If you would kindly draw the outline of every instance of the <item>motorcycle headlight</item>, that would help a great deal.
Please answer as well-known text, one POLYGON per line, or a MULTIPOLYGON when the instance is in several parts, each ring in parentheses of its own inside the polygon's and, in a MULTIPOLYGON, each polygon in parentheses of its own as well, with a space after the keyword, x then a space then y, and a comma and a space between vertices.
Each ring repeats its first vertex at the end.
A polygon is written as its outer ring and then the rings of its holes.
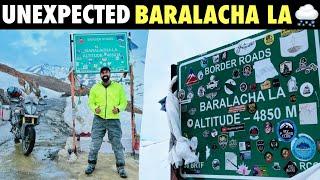
POLYGON ((27 104, 25 105, 25 109, 27 113, 27 114, 34 115, 36 112, 36 106, 35 106, 32 104, 27 104))

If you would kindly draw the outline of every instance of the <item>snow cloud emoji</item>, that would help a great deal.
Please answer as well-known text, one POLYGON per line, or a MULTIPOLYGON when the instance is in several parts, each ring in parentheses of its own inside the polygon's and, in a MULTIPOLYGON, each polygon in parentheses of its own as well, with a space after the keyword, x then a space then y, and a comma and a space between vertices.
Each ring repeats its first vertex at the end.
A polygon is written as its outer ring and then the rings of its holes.
POLYGON ((315 27, 315 20, 318 18, 319 14, 317 10, 310 4, 306 4, 306 5, 300 7, 299 10, 296 11, 295 16, 298 20, 301 20, 298 22, 298 26, 306 26, 315 27))

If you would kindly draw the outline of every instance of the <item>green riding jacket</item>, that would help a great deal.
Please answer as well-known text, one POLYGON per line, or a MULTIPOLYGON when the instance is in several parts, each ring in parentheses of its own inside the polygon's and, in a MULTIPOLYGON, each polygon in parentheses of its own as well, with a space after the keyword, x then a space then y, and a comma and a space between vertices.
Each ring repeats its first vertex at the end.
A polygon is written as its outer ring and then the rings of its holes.
POLYGON ((103 85, 101 80, 100 82, 96 84, 90 89, 88 105, 93 113, 104 119, 119 119, 119 113, 115 114, 111 111, 115 108, 114 107, 118 108, 120 112, 125 110, 127 105, 127 100, 125 91, 122 85, 116 82, 112 81, 110 85, 106 88, 103 85), (99 114, 95 113, 95 109, 100 106, 101 111, 99 114))

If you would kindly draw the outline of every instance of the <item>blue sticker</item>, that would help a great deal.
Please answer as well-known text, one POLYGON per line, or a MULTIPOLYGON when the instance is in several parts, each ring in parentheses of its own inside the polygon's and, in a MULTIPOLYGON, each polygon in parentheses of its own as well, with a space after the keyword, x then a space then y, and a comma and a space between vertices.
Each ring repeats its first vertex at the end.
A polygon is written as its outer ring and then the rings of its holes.
POLYGON ((280 142, 281 141, 288 142, 292 141, 294 137, 295 137, 297 132, 297 128, 294 122, 288 119, 285 119, 281 121, 277 124, 277 134, 280 142))
POLYGON ((294 138, 291 143, 291 149, 293 156, 297 159, 301 161, 310 161, 314 156, 316 152, 316 144, 314 140, 310 136, 306 134, 301 133, 297 136, 299 137, 294 138))
POLYGON ((202 68, 206 68, 208 65, 208 59, 204 58, 202 59, 201 59, 200 63, 202 68))

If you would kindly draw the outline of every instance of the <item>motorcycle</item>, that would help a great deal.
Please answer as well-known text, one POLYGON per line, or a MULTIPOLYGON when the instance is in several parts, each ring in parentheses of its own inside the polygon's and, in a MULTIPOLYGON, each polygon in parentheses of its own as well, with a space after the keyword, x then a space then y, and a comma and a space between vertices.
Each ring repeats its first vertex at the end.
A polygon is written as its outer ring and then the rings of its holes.
POLYGON ((38 110, 38 106, 40 105, 38 101, 31 98, 27 99, 24 99, 20 97, 19 99, 11 99, 11 101, 13 105, 11 107, 12 111, 10 122, 12 126, 11 132, 14 134, 14 139, 15 143, 20 143, 20 139, 22 141, 21 146, 22 144, 23 155, 27 156, 31 153, 33 149, 35 144, 36 136, 35 126, 40 124, 39 123, 39 118, 41 113, 42 112, 38 110))

